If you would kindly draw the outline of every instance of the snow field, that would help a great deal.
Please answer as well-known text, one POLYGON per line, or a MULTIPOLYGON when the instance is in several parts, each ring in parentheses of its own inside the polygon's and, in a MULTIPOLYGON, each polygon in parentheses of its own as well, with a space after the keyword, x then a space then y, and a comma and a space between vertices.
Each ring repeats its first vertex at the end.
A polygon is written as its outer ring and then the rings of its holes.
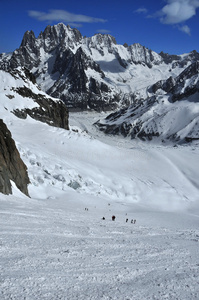
MULTIPOLYGON (((100 205, 96 202, 96 207, 90 204, 91 197, 77 199, 74 191, 73 195, 62 196, 56 199, 51 198, 44 201, 6 197, 1 200, 1 250, 1 268, 2 272, 1 283, 1 299, 122 299, 198 299, 198 263, 197 263, 199 232, 191 229, 186 230, 162 227, 162 224, 146 226, 141 223, 151 212, 139 213, 130 205, 125 209, 119 204, 110 204, 104 203, 100 205), (131 216, 138 216, 136 224, 126 223, 125 218, 131 216), (114 211, 117 220, 111 222, 111 216, 114 211), (88 205, 89 210, 85 212, 84 205, 88 205), (102 221, 103 212, 106 218, 102 221)), ((164 215, 172 224, 172 216, 169 212, 164 215)))
POLYGON ((71 131, 52 127, 28 118, 22 121, 11 114, 5 114, 4 119, 12 133, 22 158, 26 164, 31 182, 29 186, 30 198, 23 195, 13 186, 13 195, 9 196, 0 195, 0 263, 1 267, 0 286, 0 300, 17 299, 33 300, 37 299, 68 300, 113 299, 118 300, 169 299, 191 300, 199 298, 198 254, 199 230, 198 167, 199 157, 198 148, 193 145, 178 147, 164 147, 105 135, 92 126, 100 115, 91 112, 70 114, 71 131), (115 221, 110 220, 113 214, 117 217, 115 221), (136 219, 136 224, 131 224, 131 219, 136 219))

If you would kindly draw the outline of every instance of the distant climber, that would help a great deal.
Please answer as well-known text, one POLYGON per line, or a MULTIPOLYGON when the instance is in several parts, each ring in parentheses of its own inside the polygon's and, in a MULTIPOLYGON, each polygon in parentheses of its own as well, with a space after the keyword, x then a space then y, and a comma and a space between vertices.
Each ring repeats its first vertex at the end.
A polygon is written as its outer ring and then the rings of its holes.
POLYGON ((115 217, 116 218, 113 214, 112 219, 112 221, 115 221, 115 217))
POLYGON ((136 219, 132 219, 131 222, 131 224, 135 224, 136 223, 136 219))

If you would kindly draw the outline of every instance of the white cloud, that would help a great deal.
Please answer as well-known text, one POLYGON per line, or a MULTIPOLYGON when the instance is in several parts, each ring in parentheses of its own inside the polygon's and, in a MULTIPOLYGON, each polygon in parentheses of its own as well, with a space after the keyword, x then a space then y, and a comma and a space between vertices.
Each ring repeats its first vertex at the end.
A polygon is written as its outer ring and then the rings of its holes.
POLYGON ((109 34, 111 31, 104 29, 100 29, 96 31, 99 33, 106 34, 109 34))
POLYGON ((70 13, 70 12, 63 10, 49 10, 47 13, 38 11, 37 11, 32 10, 28 12, 30 17, 32 17, 40 21, 46 21, 50 22, 54 21, 59 22, 64 22, 69 24, 72 26, 80 27, 82 25, 79 23, 103 23, 107 22, 107 20, 99 18, 96 18, 84 15, 70 13))
POLYGON ((165 5, 159 13, 160 19, 161 22, 165 24, 178 24, 186 21, 193 17, 196 13, 197 8, 199 8, 199 0, 167 0, 168 5, 165 5))
POLYGON ((179 29, 180 30, 185 33, 189 35, 191 35, 191 31, 189 27, 186 25, 182 26, 180 26, 179 29))
POLYGON ((143 13, 145 14, 149 11, 145 8, 140 8, 136 10, 135 9, 135 13, 143 13))

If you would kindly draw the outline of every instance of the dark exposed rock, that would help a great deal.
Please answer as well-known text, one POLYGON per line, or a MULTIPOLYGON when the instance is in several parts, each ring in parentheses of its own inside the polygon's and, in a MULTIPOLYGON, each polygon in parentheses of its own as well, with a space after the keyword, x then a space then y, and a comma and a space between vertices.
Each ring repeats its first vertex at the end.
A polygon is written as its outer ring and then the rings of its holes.
POLYGON ((164 53, 163 51, 159 53, 160 55, 163 59, 166 64, 172 63, 172 61, 176 60, 174 61, 178 61, 180 60, 180 56, 176 55, 171 55, 167 53, 164 53))
POLYGON ((32 74, 27 68, 24 68, 24 72, 26 77, 27 78, 34 84, 36 84, 36 79, 34 75, 33 76, 33 72, 32 74))
POLYGON ((1 118, 0 121, 0 192, 6 194, 12 194, 11 180, 14 182, 21 192, 22 192, 29 197, 27 185, 30 183, 29 178, 27 172, 27 168, 21 159, 20 156, 10 132, 5 124, 1 118))
POLYGON ((167 93, 168 93, 172 90, 175 85, 176 82, 174 78, 172 76, 170 77, 165 81, 163 80, 157 82, 149 88, 149 91, 155 94, 159 89, 160 89, 166 92, 167 93))
POLYGON ((195 62, 185 69, 175 80, 175 84, 172 89, 171 91, 172 95, 172 101, 174 102, 180 100, 184 98, 187 98, 199 91, 199 62, 195 62), (191 83, 190 81, 188 85, 186 85, 186 81, 191 79, 191 83))
POLYGON ((54 64, 53 73, 59 72, 61 75, 61 79, 54 84, 47 92, 49 94, 54 97, 62 99, 66 103, 68 107, 78 107, 82 109, 87 109, 88 106, 94 108, 96 102, 99 106, 108 104, 107 101, 103 101, 101 94, 104 92, 108 92, 108 87, 104 82, 99 83, 95 81, 92 77, 88 79, 85 72, 88 68, 94 70, 100 74, 101 78, 105 77, 98 64, 96 63, 84 53, 81 46, 74 55, 70 48, 65 51, 61 55, 58 55, 56 59, 54 64), (63 92, 66 90, 66 86, 68 91, 67 95, 63 92), (93 98, 95 103, 90 103, 93 98), (101 101, 97 101, 101 99, 101 101))
POLYGON ((116 57, 119 63, 123 68, 127 68, 128 64, 127 61, 126 61, 120 57, 121 56, 117 53, 116 52, 116 57))
POLYGON ((13 111, 14 114, 20 118, 26 119, 27 115, 28 115, 35 119, 39 121, 44 122, 52 126, 63 128, 68 130, 69 129, 68 120, 68 110, 62 101, 53 101, 52 99, 48 98, 44 95, 40 94, 36 94, 31 91, 31 90, 24 86, 25 87, 17 88, 14 90, 19 94, 24 97, 28 97, 34 99, 39 105, 39 107, 36 107, 32 109, 27 108, 22 110, 17 110, 13 111))
MULTIPOLYGON (((10 68, 9 74, 13 76, 16 79, 22 79, 25 85, 15 88, 11 87, 11 91, 17 92, 20 96, 29 98, 37 103, 34 108, 30 109, 31 108, 26 108, 22 110, 16 109, 12 112, 20 118, 25 119, 28 115, 35 119, 53 126, 62 128, 69 129, 68 120, 68 110, 64 103, 60 100, 56 100, 49 97, 44 93, 35 93, 28 87, 26 85, 30 86, 30 81, 35 85, 35 77, 30 71, 25 68, 19 69, 20 68, 11 70, 10 68)), ((6 94, 6 96, 10 99, 14 98, 14 95, 6 94)), ((35 88, 37 89, 37 85, 35 88)))
POLYGON ((127 122, 123 122, 120 127, 120 131, 123 136, 126 137, 130 131, 132 127, 132 125, 131 124, 127 122))

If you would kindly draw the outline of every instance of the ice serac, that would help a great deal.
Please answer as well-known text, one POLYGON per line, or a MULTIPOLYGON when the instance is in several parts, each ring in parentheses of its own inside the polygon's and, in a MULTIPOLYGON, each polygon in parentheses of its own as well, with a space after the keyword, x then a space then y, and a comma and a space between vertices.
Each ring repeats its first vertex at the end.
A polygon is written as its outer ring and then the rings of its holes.
POLYGON ((5 124, 1 118, 0 121, 0 192, 6 194, 12 194, 12 190, 11 181, 13 181, 19 189, 22 192, 29 197, 28 190, 28 184, 30 183, 29 178, 27 172, 27 168, 21 159, 20 156, 10 132, 5 124))

